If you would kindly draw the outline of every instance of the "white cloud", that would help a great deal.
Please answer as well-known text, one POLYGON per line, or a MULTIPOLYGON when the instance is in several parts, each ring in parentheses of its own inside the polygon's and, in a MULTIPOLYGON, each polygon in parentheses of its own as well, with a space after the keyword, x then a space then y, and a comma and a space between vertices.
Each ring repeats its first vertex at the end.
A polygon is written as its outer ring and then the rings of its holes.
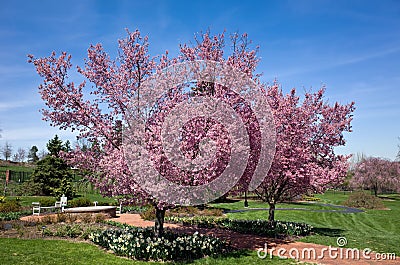
POLYGON ((2 140, 19 141, 24 141, 31 140, 29 141, 42 140, 48 140, 54 137, 55 133, 61 138, 65 137, 66 138, 70 138, 76 136, 69 131, 62 130, 52 127, 48 127, 42 126, 44 127, 22 127, 9 130, 4 130, 2 134, 2 140))
POLYGON ((0 102, 0 112, 6 112, 15 109, 25 107, 35 106, 39 104, 39 102, 31 100, 23 100, 19 101, 14 101, 4 102, 0 102))
POLYGON ((14 149, 21 148, 27 149, 34 145, 35 145, 41 149, 46 149, 46 143, 51 139, 57 134, 61 140, 65 141, 68 140, 73 144, 76 140, 76 136, 69 131, 59 130, 56 128, 48 126, 43 126, 41 127, 22 127, 8 130, 4 130, 1 132, 0 145, 1 147, 6 141, 11 144, 14 149))
POLYGON ((32 67, 16 65, 5 65, 4 62, 1 66, 0 64, 0 76, 6 77, 25 76, 29 75, 33 75, 34 71, 33 72, 32 67))
MULTIPOLYGON (((340 51, 335 52, 333 57, 331 56, 326 57, 324 54, 310 53, 310 56, 319 57, 318 61, 316 61, 311 57, 307 59, 309 63, 305 64, 300 64, 302 67, 291 67, 291 65, 299 65, 299 62, 294 61, 292 60, 296 60, 288 56, 289 61, 282 61, 282 66, 272 70, 267 71, 264 69, 260 69, 264 72, 269 74, 263 77, 267 80, 272 80, 277 77, 279 81, 280 78, 303 74, 316 72, 353 64, 364 62, 374 59, 394 54, 400 52, 400 45, 393 45, 395 46, 383 48, 385 47, 381 47, 381 49, 373 51, 366 51, 362 53, 355 55, 354 56, 355 52, 347 54, 340 54, 340 51)), ((299 52, 304 54, 304 49, 299 52)))
POLYGON ((400 51, 400 47, 394 47, 392 48, 387 49, 380 51, 378 51, 374 53, 370 53, 352 57, 346 58, 344 58, 336 63, 334 63, 328 66, 328 68, 340 66, 345 65, 352 64, 365 61, 372 59, 377 58, 395 53, 399 52, 400 51))

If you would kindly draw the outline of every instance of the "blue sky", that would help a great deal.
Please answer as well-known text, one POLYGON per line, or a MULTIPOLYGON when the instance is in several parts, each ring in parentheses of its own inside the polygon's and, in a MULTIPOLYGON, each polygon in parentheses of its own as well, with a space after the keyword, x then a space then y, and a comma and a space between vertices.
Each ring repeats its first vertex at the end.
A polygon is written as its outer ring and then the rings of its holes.
POLYGON ((116 57, 117 39, 125 37, 125 27, 131 30, 140 29, 143 34, 149 35, 151 54, 157 55, 168 49, 173 54, 177 52, 179 44, 192 41, 195 33, 209 29, 213 33, 228 32, 247 32, 255 44, 259 45, 261 61, 257 71, 264 73, 262 80, 271 83, 276 77, 286 91, 295 86, 300 91, 311 88, 316 89, 325 83, 329 101, 345 103, 355 101, 357 109, 354 116, 353 133, 346 134, 347 146, 338 149, 338 153, 361 153, 394 159, 398 151, 400 131, 400 2, 387 0, 367 1, 216 1, 31 1, 11 1, 0 0, 0 109, 1 147, 7 141, 11 143, 14 149, 27 148, 36 145, 41 149, 45 148, 45 143, 57 133, 63 140, 74 139, 70 133, 58 130, 42 120, 39 111, 44 105, 36 91, 40 81, 32 65, 27 63, 27 54, 33 54, 38 57, 47 56, 53 51, 67 51, 73 55, 73 63, 82 65, 88 45, 101 42, 112 57, 116 57))

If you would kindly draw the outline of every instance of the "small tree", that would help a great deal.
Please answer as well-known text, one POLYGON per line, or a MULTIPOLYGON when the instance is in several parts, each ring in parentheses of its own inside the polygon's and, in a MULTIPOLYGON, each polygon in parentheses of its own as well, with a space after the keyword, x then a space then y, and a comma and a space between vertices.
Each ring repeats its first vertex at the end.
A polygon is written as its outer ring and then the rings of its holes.
POLYGON ((11 158, 12 154, 12 145, 7 141, 6 141, 4 146, 2 147, 1 152, 6 161, 7 161, 11 158))
MULTIPOLYGON (((49 153, 49 155, 57 157, 59 157, 59 153, 66 150, 66 148, 62 141, 59 139, 58 135, 54 135, 56 136, 48 142, 46 146, 49 153)), ((69 149, 69 141, 67 141, 66 144, 68 147, 69 149)))
POLYGON ((294 89, 286 96, 277 83, 268 88, 269 101, 274 117, 277 138, 276 151, 271 168, 263 182, 255 192, 269 204, 269 221, 273 221, 276 203, 291 199, 307 192, 323 192, 326 188, 340 184, 346 175, 348 166, 346 157, 334 154, 334 147, 344 145, 345 143, 343 132, 351 132, 350 124, 355 103, 344 105, 337 103, 330 105, 324 98, 324 88, 314 93, 306 93, 302 102, 294 89))
POLYGON ((384 190, 396 191, 400 191, 400 170, 399 163, 391 161, 386 159, 374 157, 368 157, 359 162, 356 166, 354 171, 354 175, 350 182, 352 187, 372 190, 377 197, 378 193, 384 190))
POLYGON ((36 163, 39 159, 38 155, 37 154, 38 150, 37 146, 32 146, 30 150, 29 149, 28 158, 28 162, 32 163, 36 163))
POLYGON ((63 159, 59 157, 60 152, 64 150, 65 148, 58 136, 56 136, 48 142, 47 147, 50 154, 46 156, 41 160, 37 162, 37 166, 33 172, 32 177, 35 183, 39 183, 41 187, 41 191, 42 195, 52 196, 59 197, 64 194, 68 197, 73 197, 75 193, 72 183, 73 177, 70 167, 63 159))

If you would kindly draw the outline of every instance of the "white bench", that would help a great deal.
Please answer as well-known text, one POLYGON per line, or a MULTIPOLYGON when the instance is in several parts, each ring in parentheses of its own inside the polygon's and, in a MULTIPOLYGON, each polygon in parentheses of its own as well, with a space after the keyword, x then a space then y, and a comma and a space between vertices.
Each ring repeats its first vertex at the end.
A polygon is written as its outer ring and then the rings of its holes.
POLYGON ((40 215, 40 209, 41 211, 40 203, 38 202, 32 202, 33 210, 33 215, 40 215))
MULTIPOLYGON (((60 206, 62 210, 62 212, 64 211, 64 207, 68 206, 67 205, 67 197, 63 194, 60 199, 60 206)), ((56 203, 57 205, 57 202, 56 203)))
POLYGON ((61 206, 58 205, 60 204, 56 202, 54 206, 40 206, 40 203, 38 202, 34 202, 32 203, 33 207, 33 215, 40 215, 41 212, 49 211, 52 212, 58 209, 61 209, 61 206))
POLYGON ((122 205, 120 202, 119 206, 117 206, 116 210, 116 214, 122 214, 122 205))
POLYGON ((53 212, 53 210, 60 209, 61 209, 61 212, 64 212, 64 207, 68 206, 67 205, 67 197, 63 194, 59 201, 56 201, 54 206, 40 206, 40 203, 38 202, 32 202, 33 210, 33 215, 41 215, 39 214, 43 211, 41 210, 45 211, 50 210, 48 211, 53 212))

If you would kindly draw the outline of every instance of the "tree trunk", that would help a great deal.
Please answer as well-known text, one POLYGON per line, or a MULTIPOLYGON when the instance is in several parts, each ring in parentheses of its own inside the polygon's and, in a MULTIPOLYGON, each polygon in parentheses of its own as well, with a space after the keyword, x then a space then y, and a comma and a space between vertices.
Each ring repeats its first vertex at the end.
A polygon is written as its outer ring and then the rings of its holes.
POLYGON ((247 195, 247 191, 245 191, 245 194, 244 207, 248 208, 246 207, 250 206, 248 204, 247 195))
POLYGON ((165 209, 160 209, 156 207, 156 212, 155 229, 155 235, 156 237, 160 237, 163 235, 164 229, 163 224, 164 226, 165 209))
POLYGON ((275 203, 269 203, 269 213, 268 220, 269 222, 273 222, 275 219, 275 203))
POLYGON ((376 186, 374 189, 374 194, 376 198, 378 195, 378 189, 376 186))

